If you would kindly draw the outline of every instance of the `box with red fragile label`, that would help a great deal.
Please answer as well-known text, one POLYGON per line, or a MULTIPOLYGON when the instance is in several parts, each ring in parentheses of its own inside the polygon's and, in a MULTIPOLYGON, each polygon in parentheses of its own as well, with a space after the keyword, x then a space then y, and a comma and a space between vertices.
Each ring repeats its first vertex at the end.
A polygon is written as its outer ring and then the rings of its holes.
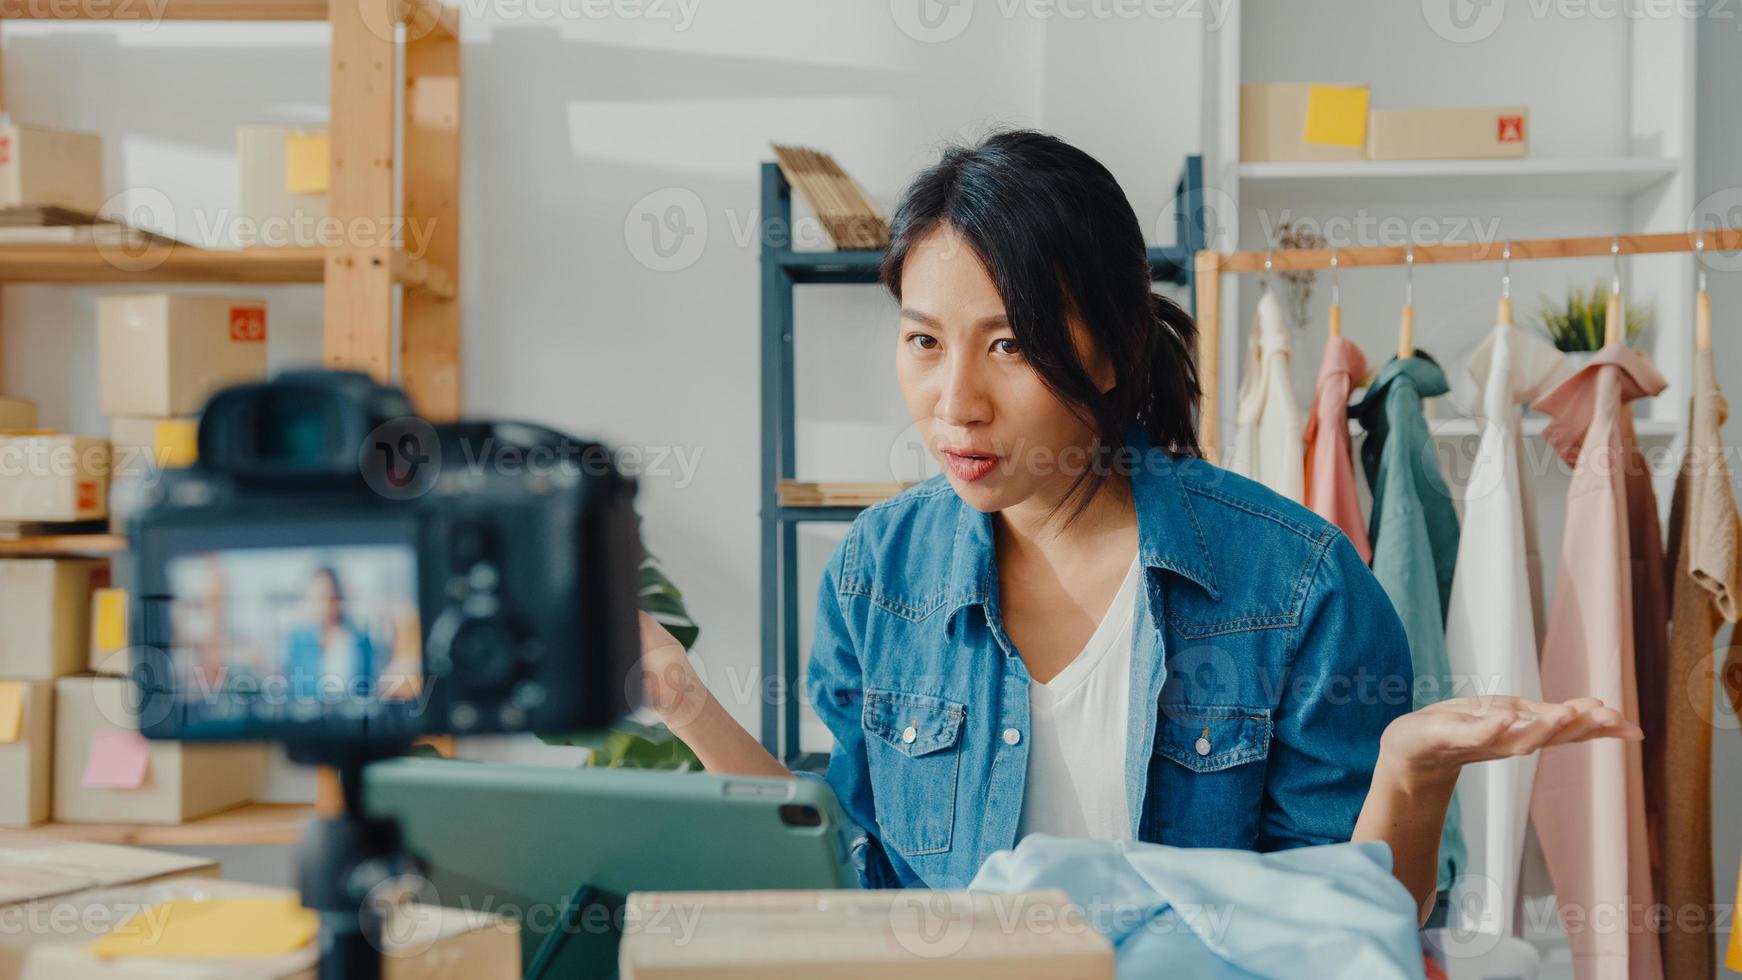
POLYGON ((1373 109, 1369 119, 1367 152, 1370 160, 1521 158, 1529 155, 1528 108, 1523 105, 1411 109, 1373 109))
POLYGON ((255 297, 175 293, 103 296, 98 299, 99 398, 101 411, 107 415, 165 417, 196 414, 213 392, 229 385, 263 379, 266 373, 269 326, 266 301, 255 297))
POLYGON ((0 433, 0 522, 17 523, 84 521, 103 518, 107 513, 108 485, 112 467, 108 439, 44 433, 0 433))

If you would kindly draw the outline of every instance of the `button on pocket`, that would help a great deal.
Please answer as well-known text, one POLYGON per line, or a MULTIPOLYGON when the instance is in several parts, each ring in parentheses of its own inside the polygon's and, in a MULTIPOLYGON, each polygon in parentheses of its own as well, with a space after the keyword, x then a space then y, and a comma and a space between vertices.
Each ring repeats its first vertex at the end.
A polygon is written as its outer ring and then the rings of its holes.
POLYGON ((928 695, 880 690, 866 690, 861 724, 866 734, 867 761, 873 789, 876 816, 883 840, 901 855, 914 855, 947 851, 951 846, 959 757, 959 741, 965 718, 964 704, 928 695))
POLYGON ((1175 705, 1161 704, 1155 750, 1178 764, 1199 772, 1215 771, 1266 758, 1272 731, 1271 709, 1236 706, 1175 705))

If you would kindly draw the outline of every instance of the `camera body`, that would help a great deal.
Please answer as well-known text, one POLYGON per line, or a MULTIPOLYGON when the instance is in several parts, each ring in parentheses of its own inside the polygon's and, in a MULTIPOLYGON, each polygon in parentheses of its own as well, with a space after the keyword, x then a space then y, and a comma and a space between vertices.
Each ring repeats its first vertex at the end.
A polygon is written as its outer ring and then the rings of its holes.
POLYGON ((147 737, 185 740, 408 741, 421 735, 604 729, 635 706, 640 685, 636 582, 641 555, 632 480, 618 472, 606 447, 526 424, 473 422, 434 425, 415 417, 403 393, 358 374, 309 370, 224 390, 209 401, 199 424, 199 462, 190 468, 165 470, 154 484, 133 488, 125 507, 132 563, 133 671, 139 698, 139 728, 147 737))

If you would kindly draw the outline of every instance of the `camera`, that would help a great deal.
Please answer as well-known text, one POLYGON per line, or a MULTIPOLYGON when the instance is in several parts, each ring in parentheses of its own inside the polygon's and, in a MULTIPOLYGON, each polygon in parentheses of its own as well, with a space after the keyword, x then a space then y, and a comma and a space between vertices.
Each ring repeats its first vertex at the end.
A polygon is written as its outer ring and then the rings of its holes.
POLYGON ((150 738, 404 744, 422 735, 583 730, 605 728, 636 706, 639 641, 635 591, 641 555, 632 480, 619 472, 607 447, 525 423, 466 421, 436 425, 416 417, 404 392, 353 372, 301 371, 223 390, 209 400, 198 423, 198 462, 132 488, 120 505, 130 541, 133 669, 141 732, 150 738))

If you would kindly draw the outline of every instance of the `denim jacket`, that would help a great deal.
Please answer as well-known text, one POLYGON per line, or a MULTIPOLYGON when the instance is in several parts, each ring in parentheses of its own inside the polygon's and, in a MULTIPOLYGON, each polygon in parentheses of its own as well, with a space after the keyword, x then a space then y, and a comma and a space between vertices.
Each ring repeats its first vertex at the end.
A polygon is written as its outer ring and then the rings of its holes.
MULTIPOLYGON (((1348 840, 1367 792, 1385 725, 1411 708, 1413 677, 1407 640, 1390 601, 1341 530, 1296 503, 1204 461, 1155 449, 1142 427, 1127 433, 1143 578, 1134 630, 1127 745, 1121 746, 1131 827, 1137 840, 1163 844, 1267 851, 1348 840)), ((1030 676, 1001 622, 991 515, 972 509, 940 475, 859 514, 824 571, 806 681, 809 700, 836 740, 825 776, 859 829, 853 855, 865 887, 965 887, 990 854, 1014 846, 1027 766, 1030 676)))

